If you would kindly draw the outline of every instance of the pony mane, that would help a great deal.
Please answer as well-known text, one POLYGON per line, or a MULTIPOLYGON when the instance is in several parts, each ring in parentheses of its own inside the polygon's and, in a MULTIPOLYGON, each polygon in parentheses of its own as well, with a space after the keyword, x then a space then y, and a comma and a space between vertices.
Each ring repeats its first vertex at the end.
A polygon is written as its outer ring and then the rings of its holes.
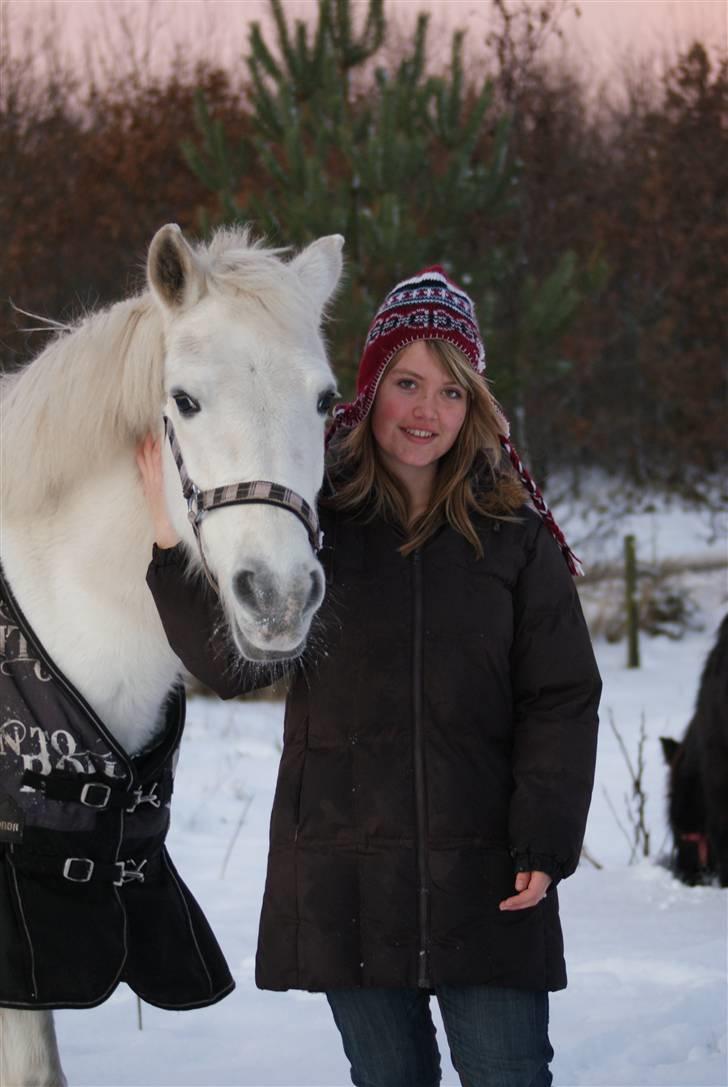
MULTIPOLYGON (((89 315, 53 338, 35 359, 16 372, 0 377, 0 495, 4 514, 30 515, 55 504, 71 485, 87 473, 89 464, 98 466, 124 446, 133 445, 149 431, 158 428, 164 392, 164 340, 162 315, 148 290, 135 297, 89 315)), ((210 291, 231 296, 246 294, 283 318, 300 319, 306 314, 306 300, 296 275, 277 258, 281 250, 265 249, 243 229, 219 230, 208 245, 200 245, 194 249, 210 291)))
POLYGON ((158 417, 163 395, 163 341, 161 316, 148 293, 83 318, 77 325, 53 338, 37 357, 20 370, 0 378, 0 492, 4 514, 33 514, 56 503, 69 485, 86 475, 89 465, 97 465, 120 446, 144 435, 158 417))

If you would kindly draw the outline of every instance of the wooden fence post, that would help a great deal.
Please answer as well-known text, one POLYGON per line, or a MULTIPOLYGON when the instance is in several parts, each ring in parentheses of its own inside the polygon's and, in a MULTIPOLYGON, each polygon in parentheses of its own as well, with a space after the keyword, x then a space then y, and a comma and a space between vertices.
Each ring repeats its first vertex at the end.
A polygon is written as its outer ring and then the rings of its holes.
POLYGON ((625 598, 627 625, 628 653, 627 667, 632 668, 640 668, 639 649, 639 611, 637 593, 636 546, 635 536, 631 534, 624 537, 625 585, 625 598))

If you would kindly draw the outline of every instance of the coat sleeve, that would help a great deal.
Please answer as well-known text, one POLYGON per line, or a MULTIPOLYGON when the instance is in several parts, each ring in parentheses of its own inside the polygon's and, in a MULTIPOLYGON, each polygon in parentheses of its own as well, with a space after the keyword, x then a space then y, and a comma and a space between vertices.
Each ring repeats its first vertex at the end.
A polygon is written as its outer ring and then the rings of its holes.
POLYGON ((233 648, 225 624, 219 600, 204 580, 189 577, 183 544, 163 550, 155 545, 146 578, 170 645, 186 669, 202 683, 225 700, 269 685, 280 676, 280 670, 275 674, 261 665, 242 662, 233 648))
POLYGON ((511 654, 511 672, 514 701, 514 740, 512 758, 514 786, 509 813, 509 839, 516 870, 544 870, 556 880, 570 875, 578 865, 593 785, 601 682, 576 588, 559 547, 540 518, 534 530, 530 527, 527 559, 514 590, 514 638, 511 654))

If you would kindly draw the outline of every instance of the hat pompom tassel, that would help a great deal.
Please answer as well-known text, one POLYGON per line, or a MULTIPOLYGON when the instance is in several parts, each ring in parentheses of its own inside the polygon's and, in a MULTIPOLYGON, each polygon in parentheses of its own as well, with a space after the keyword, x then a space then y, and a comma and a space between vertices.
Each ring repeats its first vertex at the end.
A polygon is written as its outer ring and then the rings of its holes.
POLYGON ((534 506, 559 546, 569 569, 573 576, 584 576, 584 570, 580 560, 574 553, 568 544, 563 533, 552 514, 539 488, 521 460, 520 456, 507 435, 500 434, 500 441, 519 477, 530 496, 534 506))

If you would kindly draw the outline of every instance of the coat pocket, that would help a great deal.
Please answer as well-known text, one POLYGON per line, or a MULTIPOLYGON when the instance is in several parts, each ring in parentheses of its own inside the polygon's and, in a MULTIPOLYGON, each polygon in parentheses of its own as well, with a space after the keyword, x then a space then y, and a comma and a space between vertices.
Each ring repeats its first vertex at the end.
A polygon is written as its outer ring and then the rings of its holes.
POLYGON ((308 727, 307 717, 296 723, 296 736, 285 739, 279 767, 276 788, 271 817, 271 842, 280 845, 290 842, 295 838, 300 817, 303 777, 306 755, 306 738, 308 727))
POLYGON ((513 860, 508 849, 504 848, 485 849, 482 854, 482 869, 484 877, 485 891, 489 903, 497 905, 503 900, 515 894, 515 878, 516 874, 513 860))

